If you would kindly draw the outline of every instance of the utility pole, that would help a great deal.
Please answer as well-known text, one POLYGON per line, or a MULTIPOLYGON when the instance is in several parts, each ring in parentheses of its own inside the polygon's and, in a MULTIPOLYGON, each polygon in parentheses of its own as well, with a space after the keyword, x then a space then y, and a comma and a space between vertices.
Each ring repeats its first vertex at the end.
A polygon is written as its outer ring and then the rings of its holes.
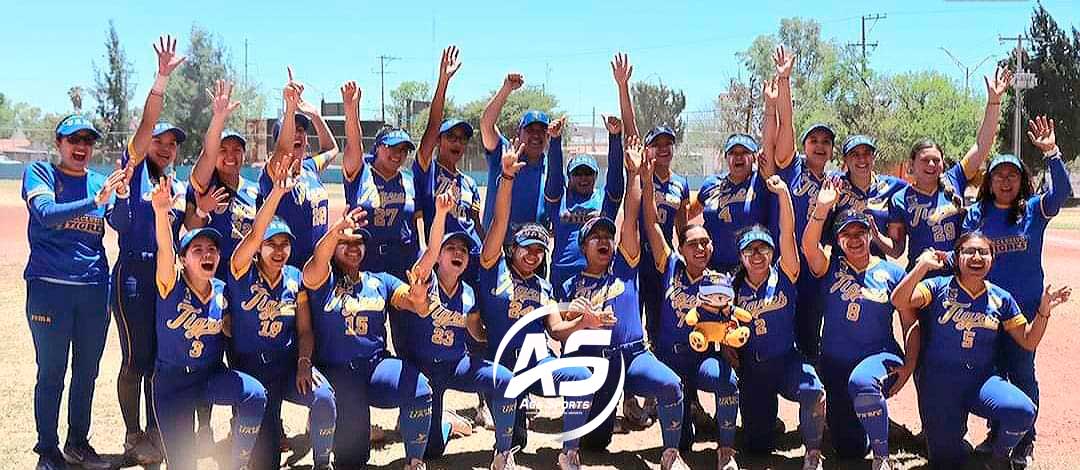
POLYGON ((596 114, 595 105, 592 109, 592 150, 595 151, 597 143, 596 142, 596 114))
POLYGON ((958 59, 947 49, 942 46, 938 48, 946 53, 961 70, 964 73, 965 95, 970 97, 970 85, 969 87, 970 76, 988 60, 993 57, 993 55, 989 55, 972 68, 965 65, 958 59))
POLYGON ((999 36, 999 42, 1016 41, 1016 46, 1013 51, 1016 58, 1016 70, 1013 87, 1015 94, 1013 141, 1013 154, 1020 159, 1021 153, 1022 130, 1023 100, 1023 90, 1034 88, 1037 84, 1037 78, 1035 74, 1026 71, 1023 67, 1023 57, 1024 53, 1023 44, 1024 41, 1030 41, 1030 38, 1025 35, 1019 35, 1014 37, 1005 37, 999 36))
POLYGON ((866 38, 866 25, 867 21, 875 21, 887 18, 886 14, 873 14, 871 15, 863 15, 861 18, 861 41, 858 43, 849 43, 848 46, 861 46, 862 64, 862 71, 865 76, 867 65, 867 46, 876 47, 879 45, 877 42, 867 43, 866 38))
POLYGON ((378 57, 380 64, 380 68, 379 72, 380 76, 381 109, 382 120, 384 124, 386 123, 385 104, 385 73, 386 75, 385 67, 386 63, 400 59, 399 57, 380 55, 378 57))

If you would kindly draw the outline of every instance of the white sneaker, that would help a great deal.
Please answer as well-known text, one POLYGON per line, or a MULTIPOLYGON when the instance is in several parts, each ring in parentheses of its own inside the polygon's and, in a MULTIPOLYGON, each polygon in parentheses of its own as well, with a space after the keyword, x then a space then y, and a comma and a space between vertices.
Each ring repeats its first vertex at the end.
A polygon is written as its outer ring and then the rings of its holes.
POLYGON ((891 462, 888 458, 874 457, 872 464, 872 470, 892 470, 891 462))
POLYGON ((664 450, 661 461, 661 470, 690 470, 689 466, 682 459, 678 449, 674 448, 669 448, 664 450))
POLYGON ((740 470, 734 457, 735 453, 734 449, 728 448, 726 449, 719 449, 717 453, 718 457, 717 470, 740 470))
POLYGON ((420 459, 414 458, 403 468, 406 470, 427 470, 426 463, 420 459))
POLYGON ((519 449, 517 446, 509 450, 495 453, 490 468, 492 470, 513 470, 517 468, 514 459, 514 455, 519 449))
POLYGON ((823 470, 823 460, 820 449, 815 449, 813 450, 809 450, 804 457, 802 469, 805 470, 823 470))
POLYGON ((558 468, 561 470, 580 470, 581 465, 578 450, 574 449, 561 451, 558 456, 558 468))

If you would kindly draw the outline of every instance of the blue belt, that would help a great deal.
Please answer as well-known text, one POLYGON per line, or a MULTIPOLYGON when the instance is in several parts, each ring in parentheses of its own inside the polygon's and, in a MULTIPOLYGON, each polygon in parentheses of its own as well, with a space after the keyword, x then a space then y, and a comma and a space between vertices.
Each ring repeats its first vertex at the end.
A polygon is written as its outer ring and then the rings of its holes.
POLYGON ((624 353, 634 355, 636 355, 647 350, 649 345, 645 340, 639 340, 633 342, 615 346, 608 347, 601 350, 601 354, 603 358, 611 358, 617 353, 624 353))
POLYGON ((241 364, 257 364, 264 365, 278 362, 284 359, 295 358, 299 354, 296 348, 288 348, 286 349, 265 351, 256 353, 237 353, 236 357, 241 364))

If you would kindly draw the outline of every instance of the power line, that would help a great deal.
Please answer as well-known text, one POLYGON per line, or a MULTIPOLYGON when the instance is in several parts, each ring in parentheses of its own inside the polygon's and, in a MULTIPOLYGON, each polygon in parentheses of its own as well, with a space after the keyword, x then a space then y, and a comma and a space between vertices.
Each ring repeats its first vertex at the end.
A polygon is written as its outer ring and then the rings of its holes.
POLYGON ((385 69, 386 63, 401 59, 397 57, 382 55, 378 56, 378 57, 380 63, 380 67, 379 71, 380 79, 381 107, 382 122, 386 123, 385 104, 385 76, 386 72, 385 69))
POLYGON ((860 46, 862 51, 862 71, 865 76, 867 65, 867 48, 868 46, 876 48, 879 44, 877 42, 867 43, 866 38, 867 31, 866 28, 866 24, 868 20, 872 21, 876 23, 877 20, 886 19, 886 14, 873 14, 871 15, 865 15, 861 16, 861 41, 858 43, 849 43, 848 46, 860 46))

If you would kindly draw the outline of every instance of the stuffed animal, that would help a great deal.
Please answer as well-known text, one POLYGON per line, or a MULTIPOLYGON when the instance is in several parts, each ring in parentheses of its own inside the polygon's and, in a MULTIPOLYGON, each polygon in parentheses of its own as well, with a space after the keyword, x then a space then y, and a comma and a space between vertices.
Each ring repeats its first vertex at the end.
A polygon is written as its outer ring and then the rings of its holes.
POLYGON ((689 344, 694 351, 701 352, 706 352, 711 342, 717 351, 722 345, 739 348, 746 344, 750 335, 750 330, 745 324, 752 322, 752 314, 744 309, 731 305, 731 300, 735 296, 729 282, 724 282, 718 285, 703 286, 697 295, 703 304, 698 307, 691 308, 684 317, 685 323, 695 329, 689 334, 689 344), (699 308, 705 310, 709 317, 727 317, 720 320, 703 320, 699 308))

